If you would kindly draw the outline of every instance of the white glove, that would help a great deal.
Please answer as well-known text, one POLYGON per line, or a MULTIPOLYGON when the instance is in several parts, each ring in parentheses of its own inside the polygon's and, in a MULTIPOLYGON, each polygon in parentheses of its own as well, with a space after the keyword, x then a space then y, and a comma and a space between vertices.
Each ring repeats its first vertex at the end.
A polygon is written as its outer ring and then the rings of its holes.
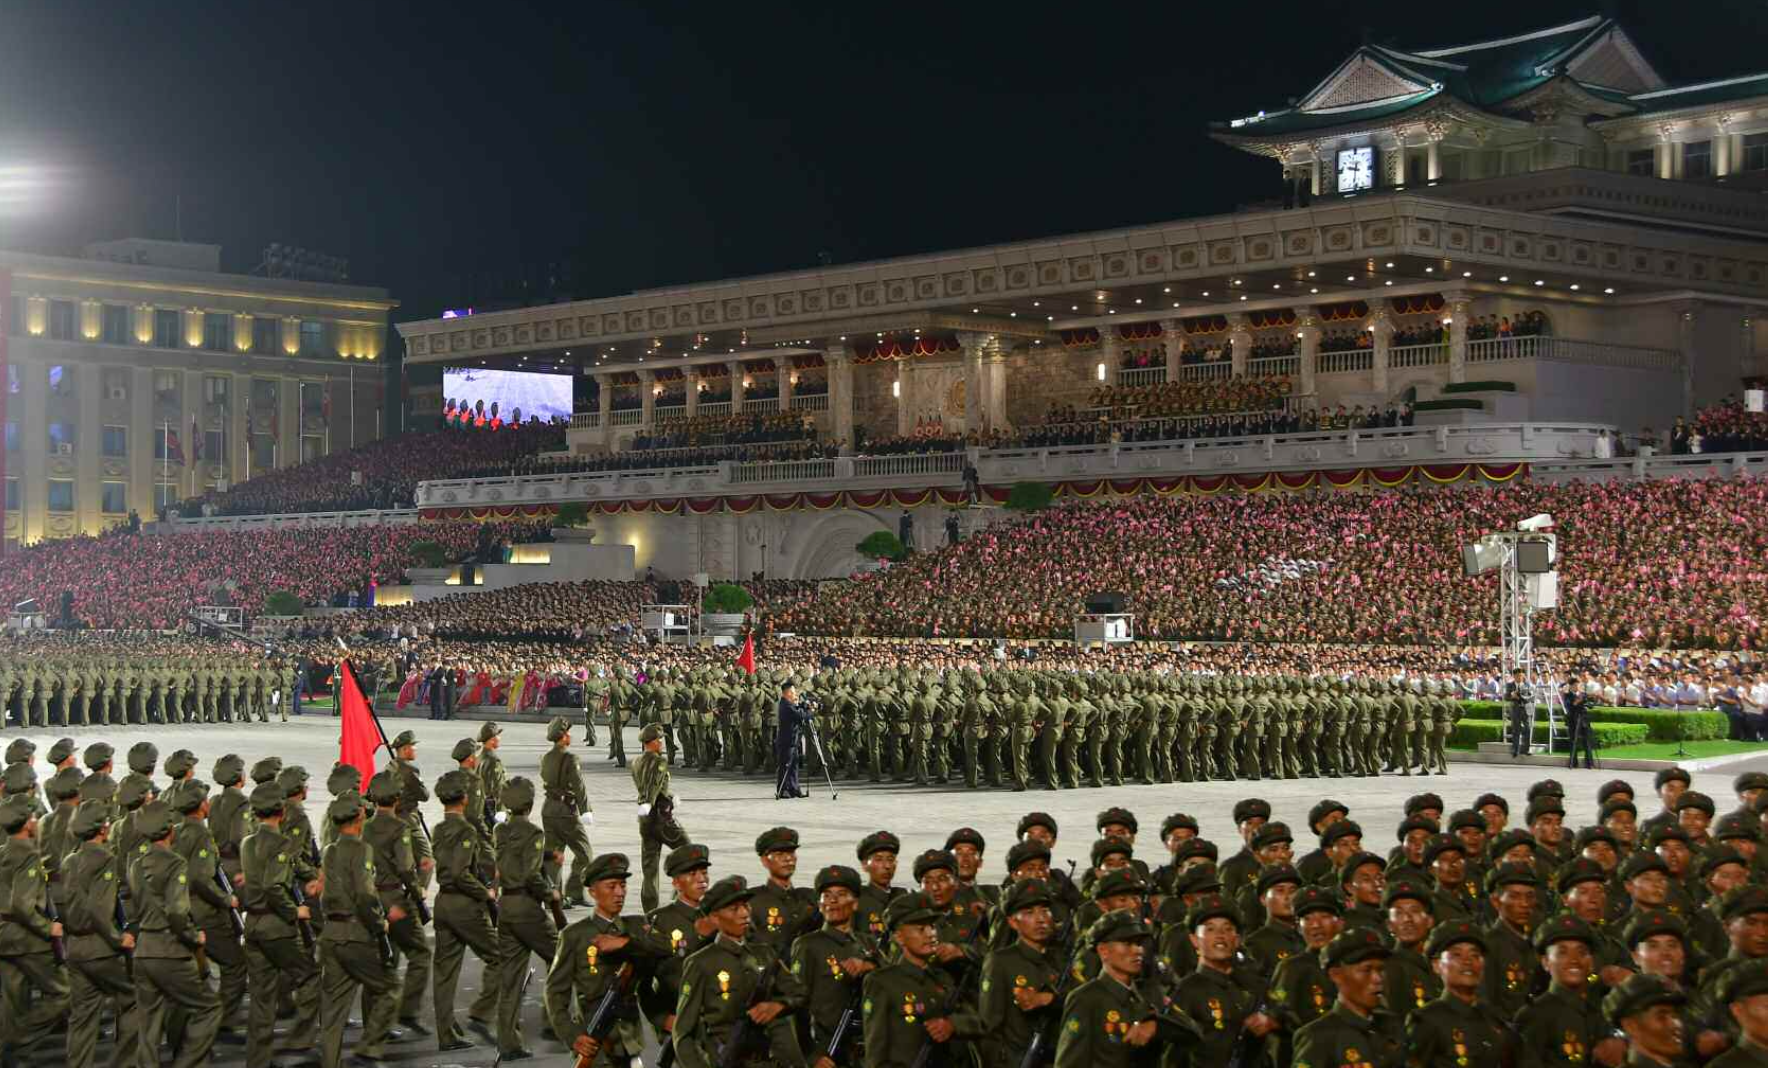
POLYGON ((506 823, 509 817, 507 812, 499 810, 494 817, 494 823, 501 824, 506 823))
POLYGON ((586 826, 593 826, 594 822, 594 816, 593 812, 585 812, 581 818, 581 822, 586 826))
POLYGON ((651 810, 651 805, 642 803, 638 805, 638 816, 641 818, 648 816, 651 810))

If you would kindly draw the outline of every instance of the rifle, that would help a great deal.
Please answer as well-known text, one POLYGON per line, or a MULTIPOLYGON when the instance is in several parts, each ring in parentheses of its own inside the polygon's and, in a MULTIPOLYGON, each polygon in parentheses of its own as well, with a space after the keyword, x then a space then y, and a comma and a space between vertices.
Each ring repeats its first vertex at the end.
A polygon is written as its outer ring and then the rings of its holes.
MULTIPOLYGON (((129 932, 129 924, 123 900, 120 896, 115 899, 113 912, 116 925, 120 934, 129 932)), ((126 949, 124 953, 126 967, 131 977, 133 977, 133 951, 126 949)))
MULTIPOLYGON (((226 906, 232 930, 236 939, 243 938, 245 933, 245 925, 238 909, 230 906, 226 906)), ((216 866, 213 870, 214 880, 225 898, 231 898, 234 892, 231 884, 222 868, 216 866)))
POLYGON ((1056 1037, 1052 1030, 1059 1024, 1064 1003, 1075 979, 1075 970, 1072 957, 1059 978, 1053 993, 1055 997, 1051 1004, 1048 1022, 1034 1031, 1032 1039, 1019 1063, 1019 1068, 1038 1068, 1045 1063, 1052 1060, 1056 1037))
MULTIPOLYGON (((305 948, 310 950, 314 947, 316 940, 315 933, 310 920, 303 920, 297 919, 296 923, 302 941, 305 948)), ((289 888, 292 898, 297 907, 304 906, 308 903, 298 877, 293 877, 289 888)))
POLYGON ((750 1033, 756 1026, 747 1011, 769 1000, 773 989, 775 968, 780 965, 776 961, 771 963, 755 988, 725 1043, 719 1050, 716 1062, 717 1068, 735 1068, 742 1063, 745 1047, 751 1040, 750 1033))
MULTIPOLYGON (((937 1017, 929 1018, 945 1018, 955 1012, 972 980, 981 969, 977 967, 965 969, 963 977, 947 997, 937 1017)), ((927 1068, 935 1049, 936 1044, 930 1034, 923 1042, 911 1064, 911 1068, 927 1068)))
MULTIPOLYGON (((599 1044, 604 1041, 619 1019, 618 1013, 621 1002, 629 991, 636 977, 636 971, 629 961, 622 964, 614 979, 597 1003, 585 1025, 585 1034, 599 1044)), ((591 1068, 596 1056, 579 1056, 576 1061, 576 1068, 591 1068)))
POLYGON ((840 1054, 843 1046, 860 1018, 863 1001, 863 977, 855 981, 856 990, 851 1000, 843 1012, 831 1034, 823 1055, 836 1064, 841 1065, 840 1054))
MULTIPOLYGON (((49 939, 54 960, 58 966, 65 966, 67 962, 64 936, 52 935, 49 939)), ((49 919, 52 924, 57 924, 61 922, 59 911, 52 897, 45 893, 44 904, 42 910, 45 917, 49 919)))

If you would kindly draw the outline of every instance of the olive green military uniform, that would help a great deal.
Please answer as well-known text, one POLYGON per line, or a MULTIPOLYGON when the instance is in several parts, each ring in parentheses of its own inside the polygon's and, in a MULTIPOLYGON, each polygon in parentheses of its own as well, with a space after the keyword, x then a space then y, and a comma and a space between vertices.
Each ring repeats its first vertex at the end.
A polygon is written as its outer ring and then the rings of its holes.
POLYGON ((48 881, 33 839, 12 837, 32 818, 24 798, 8 798, 0 804, 0 830, 8 835, 0 849, 0 943, 0 1016, 0 1045, 19 1049, 43 1033, 67 1012, 69 987, 63 972, 55 964, 51 941, 51 922, 44 913, 48 881))
MULTIPOLYGON (((356 835, 342 834, 325 851, 321 862, 324 877, 323 908, 327 920, 320 938, 322 986, 320 1048, 323 1068, 341 1068, 344 1029, 352 1006, 360 990, 363 1007, 363 1026, 354 1053, 379 1057, 399 1005, 395 995, 397 980, 391 962, 383 955, 382 942, 387 930, 386 913, 377 889, 375 850, 356 835)), ((344 823, 361 810, 353 798, 335 800, 327 814, 332 823, 344 823)))
MULTIPOLYGON (((569 875, 561 885, 568 887, 567 895, 570 902, 582 902, 584 873, 592 858, 591 846, 580 817, 592 811, 576 756, 570 750, 555 746, 540 758, 540 777, 545 796, 542 812, 542 827, 546 833, 545 851, 551 856, 570 850, 572 861, 569 875)), ((550 741, 557 741, 569 724, 560 717, 552 720, 547 732, 550 741)), ((554 884, 560 884, 560 862, 550 859, 548 873, 554 884)))
MULTIPOLYGON (((417 1018, 424 996, 430 990, 434 955, 416 910, 418 873, 413 834, 408 823, 395 813, 379 811, 364 824, 361 841, 372 850, 376 877, 373 887, 388 918, 387 933, 396 953, 406 959, 397 1015, 402 1020, 417 1018), (391 920, 391 910, 396 907, 406 912, 402 919, 391 920)), ((381 805, 391 800, 382 782, 387 772, 378 773, 370 783, 371 798, 381 805)))
MULTIPOLYGON (((182 1035, 174 1036, 180 1053, 174 1063, 177 1068, 207 1064, 221 1020, 221 1001, 206 983, 195 958, 200 930, 192 915, 189 877, 184 859, 172 849, 151 845, 130 864, 128 882, 138 935, 133 957, 143 1059, 154 1064, 160 1042, 167 1036, 169 1017, 175 1011, 182 1020, 182 1035)), ((165 804, 155 801, 138 810, 137 827, 146 843, 171 829, 172 814, 165 804)))
MULTIPOLYGON (((308 860, 279 829, 260 823, 241 843, 237 861, 246 881, 240 892, 246 927, 244 950, 252 998, 248 1015, 247 1038, 247 1068, 263 1068, 271 1063, 277 1008, 286 995, 295 1008, 295 1018, 285 1034, 280 1047, 291 1050, 311 1049, 318 1038, 320 974, 314 947, 303 942, 297 911, 299 903, 307 903, 316 916, 320 902, 297 901, 297 890, 319 876, 308 860)), ((280 811, 280 787, 267 783, 258 795, 264 812, 280 811)))
POLYGON ((1300 1030, 1295 1041, 1294 1068, 1337 1068, 1344 1065, 1369 1066, 1373 1068, 1399 1068, 1406 1064, 1406 1042, 1398 1020, 1378 1010, 1373 1016, 1364 1016, 1343 1004, 1336 1004, 1323 1015, 1300 1030))
POLYGON ((117 925, 118 883, 115 871, 115 857, 107 845, 91 840, 106 821, 103 806, 93 805, 75 827, 85 835, 82 844, 66 856, 62 869, 67 897, 62 913, 66 929, 69 993, 69 1010, 66 1055, 69 1068, 89 1068, 95 1063, 101 1012, 108 1004, 116 1020, 114 1065, 118 1068, 135 1068, 141 1064, 138 1008, 122 931, 117 925))
POLYGON ((206 785, 195 784, 170 791, 170 807, 179 814, 175 821, 173 848, 185 861, 192 921, 204 933, 206 957, 218 966, 220 974, 221 1024, 227 1026, 237 1017, 248 982, 247 963, 240 939, 233 926, 235 896, 223 891, 216 878, 219 869, 216 845, 205 824, 193 815, 197 803, 206 793, 206 785))
MULTIPOLYGON (((627 917, 606 917, 592 907, 590 915, 569 925, 558 937, 558 946, 546 978, 544 996, 547 1017, 555 1033, 568 1047, 583 1033, 598 1002, 612 985, 621 983, 620 971, 629 964, 635 972, 642 972, 667 954, 667 946, 652 936, 642 921, 627 917), (626 944, 617 951, 602 954, 593 943, 601 935, 627 938, 626 944)), ((643 1052, 643 1040, 637 1019, 624 1015, 604 1037, 602 1051, 612 1063, 623 1063, 643 1052)), ((627 878, 626 858, 618 853, 601 855, 591 866, 586 878, 593 882, 606 878, 627 878)))
MULTIPOLYGON (((766 999, 784 1004, 787 1009, 764 1029, 744 1028, 753 1035, 752 1054, 738 1058, 737 1063, 752 1063, 764 1053, 770 1063, 797 1067, 807 1064, 795 1033, 793 1014, 804 1010, 807 994, 772 947, 752 941, 737 942, 718 936, 685 960, 672 1040, 678 1061, 684 1068, 717 1068, 719 1057, 762 982, 769 985, 766 999)), ((703 908, 714 898, 709 894, 703 908)))
MULTIPOLYGON (((547 873, 550 864, 544 832, 527 818, 535 797, 532 782, 524 777, 515 777, 506 785, 502 794, 511 816, 493 832, 496 864, 502 891, 498 920, 498 948, 496 1037, 500 1049, 507 1054, 523 1048, 518 992, 533 954, 549 966, 557 951, 557 932, 545 903, 556 893, 547 873)), ((485 1022, 469 1014, 469 1026, 483 1027, 485 1022)))
MULTIPOLYGON (((686 843, 687 835, 668 810, 672 805, 669 766, 664 753, 641 750, 630 767, 639 806, 638 828, 641 841, 641 907, 647 912, 657 908, 659 901, 659 871, 662 851, 665 846, 676 847, 686 843)), ((652 724, 641 733, 641 743, 647 741, 654 731, 656 739, 661 740, 661 727, 652 724)))
MULTIPOLYGON (((454 1003, 466 949, 470 947, 484 966, 479 994, 467 1012, 470 1019, 485 1020, 494 1017, 500 997, 499 985, 492 979, 498 974, 499 938, 492 922, 493 893, 482 877, 490 847, 463 815, 449 812, 437 826, 434 839, 437 891, 434 913, 435 940, 434 997, 438 1045, 461 1041, 466 1037, 455 1020, 454 1003)), ((437 795, 446 804, 458 801, 473 776, 465 771, 449 773, 437 785, 437 795)))

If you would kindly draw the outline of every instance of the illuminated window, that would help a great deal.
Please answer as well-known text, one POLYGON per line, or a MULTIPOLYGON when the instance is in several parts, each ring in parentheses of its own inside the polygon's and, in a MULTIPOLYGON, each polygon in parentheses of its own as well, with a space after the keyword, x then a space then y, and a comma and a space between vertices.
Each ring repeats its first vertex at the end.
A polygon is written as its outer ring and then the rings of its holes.
POLYGON ((47 509, 54 512, 69 512, 75 510, 75 484, 73 480, 65 479, 50 479, 47 484, 48 494, 47 509))
POLYGON ((203 348, 209 351, 224 352, 229 350, 232 333, 231 315, 226 313, 206 312, 203 321, 203 348))
POLYGON ((129 344, 133 342, 130 331, 131 309, 124 305, 107 304, 102 306, 101 325, 101 340, 107 344, 129 344))
POLYGON ((157 309, 153 310, 153 343, 156 348, 178 348, 180 341, 180 312, 176 309, 157 309))

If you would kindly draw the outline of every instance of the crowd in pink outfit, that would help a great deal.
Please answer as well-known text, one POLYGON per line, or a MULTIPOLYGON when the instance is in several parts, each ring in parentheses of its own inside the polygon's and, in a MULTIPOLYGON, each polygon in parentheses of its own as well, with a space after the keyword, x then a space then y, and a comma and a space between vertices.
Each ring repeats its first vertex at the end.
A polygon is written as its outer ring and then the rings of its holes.
POLYGON ((494 433, 459 430, 408 433, 260 475, 219 493, 212 493, 179 506, 186 515, 203 514, 235 515, 411 507, 418 481, 506 474, 522 459, 541 451, 563 448, 565 428, 552 424, 526 424, 494 433))
POLYGON ((1107 503, 1070 503, 974 535, 956 547, 917 557, 825 595, 780 608, 771 623, 777 630, 837 635, 1067 637, 1089 594, 1124 590, 1138 638, 1305 642, 1489 645, 1499 642, 1495 576, 1463 577, 1460 548, 1485 533, 1513 528, 1517 520, 1546 511, 1558 520, 1561 603, 1535 619, 1536 640, 1554 645, 1730 649, 1760 649, 1768 613, 1768 480, 1744 478, 1551 485, 1518 481, 1497 487, 1426 488, 1374 493, 1339 491, 1127 498, 1107 503))

